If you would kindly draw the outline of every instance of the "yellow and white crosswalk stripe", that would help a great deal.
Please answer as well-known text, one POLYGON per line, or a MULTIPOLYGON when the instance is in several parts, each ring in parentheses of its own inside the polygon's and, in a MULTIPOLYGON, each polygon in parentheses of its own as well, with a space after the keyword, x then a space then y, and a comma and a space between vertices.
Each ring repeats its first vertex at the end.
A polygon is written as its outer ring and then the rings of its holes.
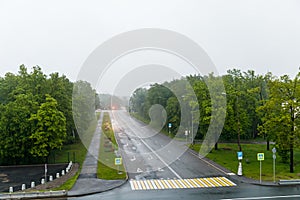
POLYGON ((225 177, 209 177, 208 178, 204 178, 182 179, 162 179, 140 180, 130 180, 130 185, 132 190, 153 190, 172 189, 180 189, 199 188, 220 187, 230 187, 235 186, 237 185, 225 177))

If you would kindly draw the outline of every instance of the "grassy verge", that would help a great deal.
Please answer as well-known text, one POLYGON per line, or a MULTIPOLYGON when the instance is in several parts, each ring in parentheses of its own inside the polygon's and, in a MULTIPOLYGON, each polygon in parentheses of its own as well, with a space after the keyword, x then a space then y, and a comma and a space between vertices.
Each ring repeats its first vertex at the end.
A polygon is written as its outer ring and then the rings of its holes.
POLYGON ((102 132, 100 140, 99 158, 97 172, 97 176, 99 179, 114 180, 122 179, 126 179, 126 175, 124 165, 120 165, 119 168, 115 166, 115 158, 117 157, 115 153, 118 149, 118 147, 112 127, 109 115, 108 113, 104 113, 102 127, 102 132), (119 173, 120 170, 123 173, 119 173))
MULTIPOLYGON (((243 168, 243 175, 247 177, 259 180, 259 170, 260 164, 257 160, 257 153, 265 153, 265 159, 262 163, 262 180, 269 181, 273 181, 273 160, 272 155, 273 155, 271 150, 267 151, 266 149, 266 145, 258 144, 242 144, 243 154, 243 158, 242 162, 243 168)), ((222 143, 218 144, 219 148, 218 150, 212 150, 206 157, 212 160, 230 170, 235 173, 237 173, 238 166, 237 153, 238 149, 237 144, 222 143)), ((300 157, 300 150, 296 148, 295 153, 295 173, 289 173, 289 164, 283 163, 277 154, 276 163, 276 180, 283 179, 300 179, 300 159, 296 159, 300 157)), ((200 144, 194 144, 191 148, 198 152, 201 146, 200 144)))

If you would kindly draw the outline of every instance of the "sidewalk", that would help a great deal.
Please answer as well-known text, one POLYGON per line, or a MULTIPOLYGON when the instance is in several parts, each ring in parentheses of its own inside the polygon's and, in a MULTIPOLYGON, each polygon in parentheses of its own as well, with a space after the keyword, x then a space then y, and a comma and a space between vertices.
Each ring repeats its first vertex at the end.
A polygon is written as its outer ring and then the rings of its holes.
POLYGON ((110 190, 120 186, 124 184, 127 180, 102 180, 97 178, 97 165, 99 152, 101 131, 101 126, 103 118, 103 111, 98 122, 99 125, 100 123, 100 127, 97 127, 93 137, 90 145, 84 162, 82 168, 81 172, 75 184, 72 189, 68 192, 67 196, 71 197, 76 196, 81 196, 91 194, 98 193, 110 190))

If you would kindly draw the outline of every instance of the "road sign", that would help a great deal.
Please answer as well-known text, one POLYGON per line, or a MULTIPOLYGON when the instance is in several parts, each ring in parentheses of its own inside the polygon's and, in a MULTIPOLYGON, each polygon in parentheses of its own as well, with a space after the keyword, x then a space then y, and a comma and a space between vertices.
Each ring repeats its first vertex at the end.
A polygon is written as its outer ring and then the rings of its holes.
POLYGON ((115 158, 115 165, 122 165, 122 158, 115 158))
POLYGON ((238 160, 242 160, 243 158, 243 152, 237 152, 238 160))
POLYGON ((274 153, 273 157, 274 161, 276 159, 276 155, 274 153))
POLYGON ((259 161, 263 161, 264 159, 264 153, 257 153, 257 160, 259 161))
POLYGON ((172 127, 172 123, 169 123, 168 126, 170 129, 172 127))
POLYGON ((273 154, 277 153, 276 152, 276 150, 275 146, 272 150, 273 154))

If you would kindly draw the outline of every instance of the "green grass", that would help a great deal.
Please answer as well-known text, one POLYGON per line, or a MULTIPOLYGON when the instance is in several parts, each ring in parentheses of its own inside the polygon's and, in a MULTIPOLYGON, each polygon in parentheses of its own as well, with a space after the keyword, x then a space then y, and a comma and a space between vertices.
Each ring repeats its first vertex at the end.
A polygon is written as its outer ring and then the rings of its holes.
MULTIPOLYGON (((243 156, 242 164, 243 166, 243 175, 247 177, 259 180, 259 170, 260 164, 257 160, 257 153, 265 153, 265 159, 262 163, 262 180, 269 181, 273 181, 273 161, 271 147, 269 151, 266 150, 266 145, 260 144, 242 144, 243 156)), ((219 150, 212 150, 206 157, 212 160, 230 170, 235 173, 237 173, 238 165, 237 154, 238 148, 237 144, 231 143, 218 144, 219 150)), ((289 164, 281 162, 281 158, 277 155, 276 164, 276 180, 283 179, 300 179, 300 150, 296 148, 295 153, 295 173, 289 173, 289 164)), ((200 144, 194 144, 191 148, 198 152, 201 146, 200 144)))
POLYGON ((103 119, 102 130, 100 141, 99 158, 97 172, 97 177, 100 179, 111 180, 126 179, 127 176, 125 170, 124 165, 120 165, 118 171, 118 169, 115 165, 115 160, 116 156, 114 151, 119 149, 118 148, 118 147, 111 124, 110 118, 108 113, 104 113, 103 119), (122 170, 122 174, 117 173, 122 170))
POLYGON ((65 183, 58 187, 53 190, 59 191, 57 190, 70 190, 72 188, 76 181, 80 173, 81 172, 77 172, 74 176, 68 179, 65 183))

